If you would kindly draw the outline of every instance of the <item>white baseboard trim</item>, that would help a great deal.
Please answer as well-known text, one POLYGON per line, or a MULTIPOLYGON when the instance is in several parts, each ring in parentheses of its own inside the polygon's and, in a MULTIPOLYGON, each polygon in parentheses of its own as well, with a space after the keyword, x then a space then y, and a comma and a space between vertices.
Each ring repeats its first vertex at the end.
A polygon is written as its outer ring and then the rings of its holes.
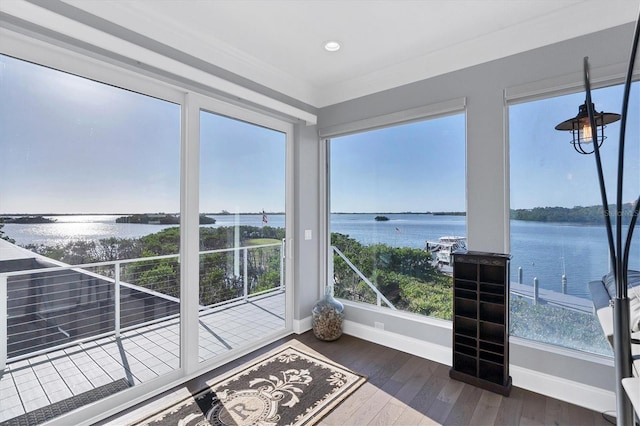
POLYGON ((421 357, 446 365, 451 366, 452 358, 452 352, 450 347, 446 347, 425 341, 406 336, 376 328, 363 325, 359 323, 346 320, 343 325, 344 333, 388 347, 412 354, 421 357))
POLYGON ((544 373, 532 370, 516 365, 510 365, 509 371, 513 381, 513 385, 521 388, 560 400, 584 407, 599 412, 606 412, 615 415, 616 405, 615 393, 610 391, 569 380, 560 378, 544 373))
POLYGON ((300 320, 293 320, 293 332, 297 334, 301 334, 307 331, 312 329, 312 318, 313 317, 309 316, 300 320))
MULTIPOLYGON (((510 365, 510 374, 513 381, 513 385, 524 389, 600 412, 615 413, 616 402, 614 392, 595 387, 517 366, 510 365)), ((344 333, 355 337, 431 360, 448 366, 452 365, 452 353, 451 348, 376 328, 346 320, 343 325, 344 333)))

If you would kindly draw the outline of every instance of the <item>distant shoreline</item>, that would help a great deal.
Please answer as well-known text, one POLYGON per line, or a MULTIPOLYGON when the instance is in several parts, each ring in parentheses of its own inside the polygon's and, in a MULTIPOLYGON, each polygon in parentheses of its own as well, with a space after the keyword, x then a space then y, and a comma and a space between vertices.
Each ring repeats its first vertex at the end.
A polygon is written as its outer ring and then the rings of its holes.
POLYGON ((457 216, 466 216, 466 212, 331 212, 331 214, 343 215, 350 214, 375 215, 432 215, 436 216, 440 215, 457 216))
MULTIPOLYGON (((113 213, 0 213, 0 216, 5 217, 50 216, 120 216, 145 215, 159 214, 146 212, 144 213, 121 213, 115 212, 113 213)), ((202 215, 231 216, 237 214, 235 213, 214 213, 207 212, 202 215)), ((262 211, 258 212, 249 212, 237 213, 239 215, 263 215, 262 211)), ((284 212, 263 212, 267 215, 284 215, 284 212)), ((171 213, 160 212, 160 214, 173 215, 179 215, 179 213, 169 212, 171 213)))
MULTIPOLYGON (((31 216, 109 216, 127 216, 147 214, 158 214, 156 213, 119 213, 114 213, 0 213, 0 216, 12 217, 31 216)), ((465 216, 467 212, 333 212, 330 214, 357 214, 386 215, 440 215, 465 216)), ((215 213, 210 212, 202 213, 203 215, 214 216, 232 216, 237 214, 240 215, 263 215, 262 211, 258 212, 224 213, 219 212, 215 213)), ((267 215, 284 215, 284 212, 263 212, 267 215)), ((168 213, 162 212, 162 214, 173 215, 179 215, 179 213, 168 213)))

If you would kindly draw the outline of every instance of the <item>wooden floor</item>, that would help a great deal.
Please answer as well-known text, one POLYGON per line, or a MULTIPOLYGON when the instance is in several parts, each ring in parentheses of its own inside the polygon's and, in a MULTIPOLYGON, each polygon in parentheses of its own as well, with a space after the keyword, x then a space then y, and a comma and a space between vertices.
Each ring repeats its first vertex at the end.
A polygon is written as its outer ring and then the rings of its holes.
MULTIPOLYGON (((285 344, 306 348, 368 377, 367 382, 319 422, 320 425, 454 425, 578 425, 583 426, 615 424, 615 419, 587 409, 514 387, 509 398, 448 378, 449 367, 425 359, 346 335, 333 342, 323 342, 316 339, 310 331, 277 342, 215 370, 188 383, 186 387, 175 390, 172 394, 189 391, 195 392, 219 376, 268 351, 285 344)), ((131 424, 136 419, 141 419, 165 406, 172 396, 169 392, 141 406, 136 407, 102 423, 114 425, 131 424)))

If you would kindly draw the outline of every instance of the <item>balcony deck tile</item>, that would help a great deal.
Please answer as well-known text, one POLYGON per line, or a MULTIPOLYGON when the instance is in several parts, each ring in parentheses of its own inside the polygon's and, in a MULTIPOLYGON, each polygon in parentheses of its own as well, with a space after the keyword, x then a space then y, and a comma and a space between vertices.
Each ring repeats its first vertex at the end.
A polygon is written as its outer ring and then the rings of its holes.
MULTIPOLYGON (((78 387, 81 388, 90 385, 90 381, 78 370, 75 374, 61 375, 65 383, 73 390, 78 387)), ((75 390, 74 393, 75 395, 75 390)))
POLYGON ((90 381, 93 382, 93 380, 97 378, 103 377, 107 374, 106 373, 101 367, 98 366, 87 369, 81 369, 86 378, 90 381))
POLYGON ((163 363, 162 364, 155 365, 153 369, 154 373, 158 376, 169 373, 177 369, 173 367, 163 363))
POLYGON ((105 385, 112 382, 113 380, 110 376, 103 372, 103 374, 97 375, 93 377, 88 377, 90 382, 94 388, 101 387, 99 386, 105 385))
POLYGON ((33 364, 31 368, 38 376, 51 374, 57 371, 53 365, 47 362, 42 362, 37 364, 33 364))
POLYGON ((67 384, 70 388, 73 395, 78 395, 88 391, 94 389, 94 388, 90 381, 86 380, 84 381, 79 381, 75 383, 71 383, 67 382, 67 384))
MULTIPOLYGON (((136 384, 154 379, 177 369, 180 364, 180 321, 174 318, 165 322, 130 330, 122 333, 120 339, 110 336, 31 358, 9 363, 0 381, 2 400, 0 407, 0 422, 50 404, 123 378, 136 384)), ((245 343, 260 338, 265 334, 284 327, 283 314, 284 292, 250 303, 240 303, 211 310, 200 318, 198 350, 199 361, 209 360, 245 343), (264 311, 271 308, 275 314, 264 311)))
POLYGON ((0 391, 2 391, 3 396, 8 389, 13 389, 16 387, 15 383, 11 374, 3 374, 0 378, 0 391))
POLYGON ((30 358, 27 360, 32 366, 44 362, 48 361, 48 359, 47 355, 43 354, 43 355, 38 356, 31 358, 30 358))
POLYGON ((42 385, 46 395, 47 395, 51 402, 52 403, 57 402, 70 397, 73 396, 71 391, 66 384, 62 381, 53 381, 42 385))
POLYGON ((14 380, 16 384, 19 388, 26 389, 30 388, 34 386, 38 386, 40 383, 37 376, 32 372, 29 374, 24 374, 20 376, 14 376, 14 380))
POLYGON ((9 383, 8 380, 6 385, 0 386, 0 392, 2 403, 3 405, 4 403, 4 399, 7 398, 18 397, 18 391, 14 383, 9 383))
POLYGON ((3 394, 2 399, 2 405, 4 409, 5 405, 7 408, 20 407, 20 409, 24 411, 20 397, 16 394, 12 395, 7 395, 3 394))
POLYGON ((2 403, 2 408, 0 411, 0 422, 19 416, 25 414, 25 410, 19 397, 17 398, 12 397, 5 399, 3 396, 2 403))
POLYGON ((22 398, 22 400, 25 412, 33 411, 34 410, 50 404, 50 401, 43 390, 42 392, 37 392, 29 393, 27 398, 22 398))
POLYGON ((58 371, 61 372, 70 369, 77 369, 76 365, 68 358, 64 359, 57 359, 53 361, 53 364, 58 371))
POLYGON ((28 359, 25 360, 17 361, 13 363, 11 363, 8 367, 12 370, 19 370, 30 365, 28 359))
POLYGON ((48 374, 39 374, 37 375, 39 382, 43 385, 50 382, 63 380, 61 375, 54 369, 53 369, 48 372, 48 374))
POLYGON ((36 375, 32 368, 28 367, 24 368, 22 368, 13 372, 13 378, 16 383, 21 383, 29 381, 35 379, 36 375))

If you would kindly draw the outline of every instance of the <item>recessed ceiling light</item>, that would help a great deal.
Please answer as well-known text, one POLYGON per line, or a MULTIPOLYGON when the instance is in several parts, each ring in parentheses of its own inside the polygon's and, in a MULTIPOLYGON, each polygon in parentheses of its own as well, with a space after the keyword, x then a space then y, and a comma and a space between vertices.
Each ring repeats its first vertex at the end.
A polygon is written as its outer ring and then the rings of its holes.
POLYGON ((338 51, 341 47, 341 46, 339 42, 334 40, 329 40, 331 41, 326 41, 324 44, 324 48, 326 51, 333 52, 338 51))

